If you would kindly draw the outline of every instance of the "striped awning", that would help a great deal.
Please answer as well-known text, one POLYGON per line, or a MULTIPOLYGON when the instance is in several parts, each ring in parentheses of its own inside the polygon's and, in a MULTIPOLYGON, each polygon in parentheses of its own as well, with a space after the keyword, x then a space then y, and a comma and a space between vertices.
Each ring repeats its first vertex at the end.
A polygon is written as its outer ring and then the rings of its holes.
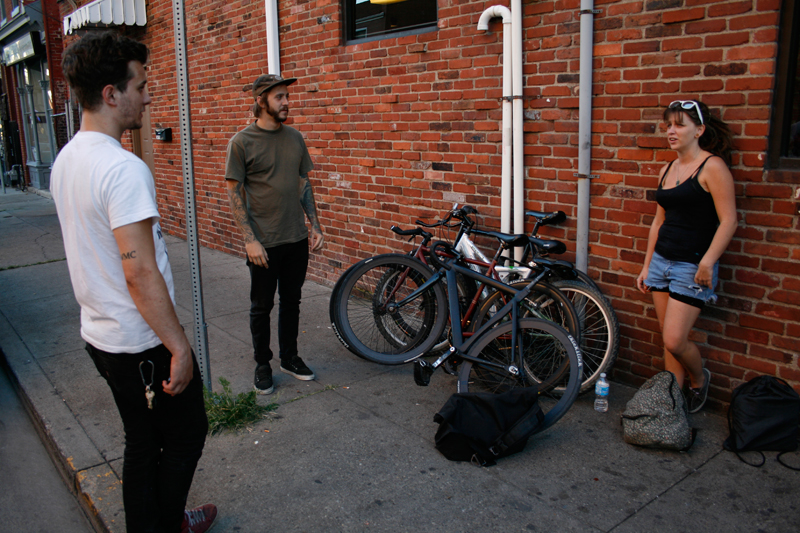
POLYGON ((63 19, 64 33, 69 34, 78 29, 93 25, 135 25, 144 26, 146 22, 145 0, 96 0, 77 9, 63 19))

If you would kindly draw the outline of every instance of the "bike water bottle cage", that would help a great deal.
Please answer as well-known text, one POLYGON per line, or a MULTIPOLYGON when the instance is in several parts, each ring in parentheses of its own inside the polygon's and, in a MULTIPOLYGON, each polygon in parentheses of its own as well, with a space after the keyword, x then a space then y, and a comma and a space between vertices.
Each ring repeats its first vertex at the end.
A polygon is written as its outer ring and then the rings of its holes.
POLYGON ((552 254, 559 255, 565 253, 567 249, 565 244, 563 242, 555 240, 541 239, 533 237, 528 237, 530 243, 534 248, 538 254, 544 254, 542 255, 552 254))

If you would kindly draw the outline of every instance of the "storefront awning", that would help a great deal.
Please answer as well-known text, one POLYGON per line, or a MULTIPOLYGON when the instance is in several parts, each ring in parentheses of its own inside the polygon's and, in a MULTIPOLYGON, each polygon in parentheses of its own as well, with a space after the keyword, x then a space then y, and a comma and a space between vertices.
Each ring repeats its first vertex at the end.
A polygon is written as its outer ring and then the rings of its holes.
POLYGON ((145 26, 146 22, 145 0, 95 0, 63 18, 64 34, 69 34, 78 29, 97 25, 102 26, 133 25, 145 26))

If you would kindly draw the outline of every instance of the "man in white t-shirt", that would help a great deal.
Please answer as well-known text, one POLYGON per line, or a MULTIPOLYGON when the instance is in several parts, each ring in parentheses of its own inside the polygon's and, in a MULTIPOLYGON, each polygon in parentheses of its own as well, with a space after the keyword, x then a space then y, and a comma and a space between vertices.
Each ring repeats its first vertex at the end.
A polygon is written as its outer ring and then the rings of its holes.
POLYGON ((80 131, 60 152, 52 168, 51 189, 60 221, 73 288, 81 310, 81 335, 98 370, 110 386, 124 425, 123 498, 128 532, 198 533, 207 531, 216 519, 217 509, 209 504, 184 512, 191 481, 203 448, 208 427, 197 361, 175 313, 173 281, 165 243, 160 229, 153 176, 143 161, 123 148, 120 142, 124 130, 141 128, 145 106, 150 103, 145 66, 149 50, 142 44, 112 32, 86 35, 64 51, 63 72, 83 109, 80 131))

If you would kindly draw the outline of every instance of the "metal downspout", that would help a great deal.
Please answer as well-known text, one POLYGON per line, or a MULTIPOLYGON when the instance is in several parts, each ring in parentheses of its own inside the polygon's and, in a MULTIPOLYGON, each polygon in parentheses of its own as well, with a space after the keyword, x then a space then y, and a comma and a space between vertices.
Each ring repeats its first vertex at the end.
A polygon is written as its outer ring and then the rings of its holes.
POLYGON ((501 17, 503 21, 503 88, 502 111, 502 122, 501 126, 502 136, 501 198, 501 232, 509 233, 511 226, 511 202, 512 186, 511 175, 512 153, 512 63, 511 59, 512 51, 511 11, 504 6, 495 5, 488 8, 481 14, 477 27, 478 31, 487 31, 489 22, 492 18, 501 17))
MULTIPOLYGON (((523 115, 523 95, 522 24, 523 17, 521 0, 512 0, 511 4, 512 20, 512 50, 513 104, 513 168, 514 176, 513 180, 514 200, 514 234, 525 234, 524 217, 524 205, 525 195, 523 115)), ((515 250, 515 256, 516 260, 521 260, 523 249, 518 246, 515 250)))
POLYGON ((280 55, 278 25, 278 17, 277 0, 265 0, 266 33, 267 37, 268 69, 268 73, 279 75, 281 74, 280 61, 280 55))
POLYGON ((576 240, 576 267, 583 272, 587 272, 588 266, 588 245, 590 214, 591 160, 592 100, 593 25, 594 9, 593 0, 581 0, 580 23, 580 57, 579 80, 579 125, 578 142, 579 146, 578 165, 577 235, 576 240))

